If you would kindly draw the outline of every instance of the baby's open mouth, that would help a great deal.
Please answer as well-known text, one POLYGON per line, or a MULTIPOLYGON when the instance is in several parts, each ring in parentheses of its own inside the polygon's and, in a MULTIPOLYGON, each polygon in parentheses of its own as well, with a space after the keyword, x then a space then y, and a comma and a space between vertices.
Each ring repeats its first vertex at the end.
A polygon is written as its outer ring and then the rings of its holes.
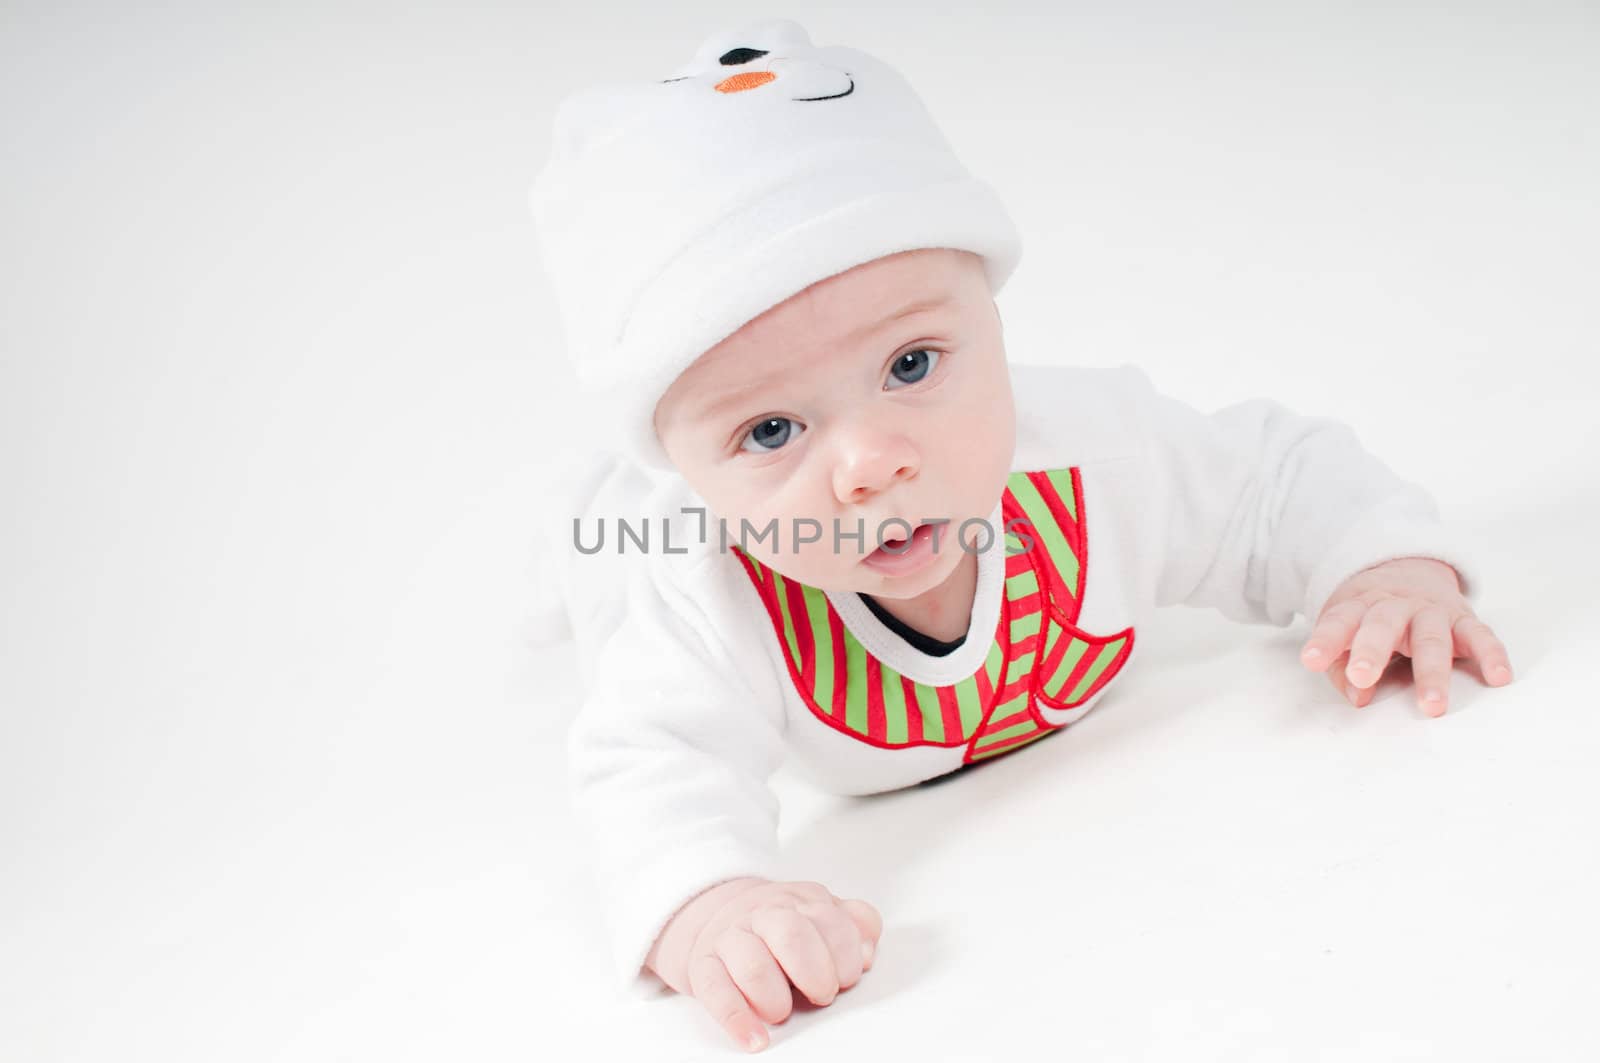
POLYGON ((882 545, 864 557, 861 563, 886 575, 898 576, 919 570, 933 560, 936 555, 932 545, 934 524, 924 523, 916 526, 908 536, 893 537, 886 533, 882 536, 882 545))

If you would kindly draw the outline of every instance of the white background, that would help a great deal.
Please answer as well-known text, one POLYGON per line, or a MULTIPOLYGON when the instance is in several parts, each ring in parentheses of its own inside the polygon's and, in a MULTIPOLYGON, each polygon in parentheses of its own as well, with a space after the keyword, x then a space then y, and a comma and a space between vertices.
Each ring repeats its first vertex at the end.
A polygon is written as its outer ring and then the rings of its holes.
POLYGON ((906 73, 971 168, 1001 191, 1025 236, 1024 261, 1000 300, 1014 360, 1145 367, 1160 388, 1207 410, 1257 394, 1352 423, 1365 444, 1490 546, 1479 611, 1509 645, 1517 681, 1493 691, 1461 663, 1443 720, 1418 713, 1403 664, 1359 713, 1295 660, 1305 630, 1239 627, 1208 611, 1165 610, 1112 710, 961 782, 871 799, 831 799, 779 775, 793 873, 876 903, 887 921, 877 966, 859 986, 775 1030, 774 1058, 1202 1060, 1596 1059, 1599 735, 1587 651, 1600 635, 1597 595, 1600 16, 1587 4, 831 4, 85 5, 8 2, 0 13, 0 506, 0 1057, 10 1061, 726 1058, 735 1051, 692 1000, 615 1001, 563 791, 560 739, 577 697, 567 648, 529 649, 534 535, 544 473, 577 438, 608 428, 562 417, 570 378, 525 202, 560 95, 594 81, 665 77, 711 32, 766 16, 796 17, 817 41, 865 48, 906 73))

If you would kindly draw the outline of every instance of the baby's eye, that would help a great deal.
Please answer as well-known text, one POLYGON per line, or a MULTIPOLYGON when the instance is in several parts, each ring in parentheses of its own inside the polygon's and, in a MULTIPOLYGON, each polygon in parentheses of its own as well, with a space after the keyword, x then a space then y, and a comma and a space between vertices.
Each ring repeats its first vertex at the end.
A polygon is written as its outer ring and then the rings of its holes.
POLYGON ((788 418, 773 417, 758 423, 749 430, 741 443, 740 450, 757 453, 769 453, 780 448, 794 435, 799 434, 801 427, 788 418), (753 441, 756 447, 749 446, 753 441))
MULTIPOLYGON (((940 353, 929 349, 918 349, 903 353, 895 362, 891 370, 891 377, 905 384, 915 383, 925 378, 937 363, 940 353)), ((895 390, 894 385, 886 383, 886 389, 895 390)))

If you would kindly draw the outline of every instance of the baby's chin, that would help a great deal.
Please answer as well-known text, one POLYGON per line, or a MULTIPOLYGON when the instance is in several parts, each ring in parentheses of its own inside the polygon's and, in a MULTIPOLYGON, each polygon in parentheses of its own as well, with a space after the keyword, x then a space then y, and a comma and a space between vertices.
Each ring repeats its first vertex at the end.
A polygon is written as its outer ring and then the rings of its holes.
POLYGON ((856 572, 858 586, 854 588, 857 592, 887 599, 903 599, 916 597, 933 589, 951 578, 959 564, 960 547, 953 541, 941 543, 939 555, 925 567, 907 575, 893 576, 874 571, 866 566, 859 566, 856 572))

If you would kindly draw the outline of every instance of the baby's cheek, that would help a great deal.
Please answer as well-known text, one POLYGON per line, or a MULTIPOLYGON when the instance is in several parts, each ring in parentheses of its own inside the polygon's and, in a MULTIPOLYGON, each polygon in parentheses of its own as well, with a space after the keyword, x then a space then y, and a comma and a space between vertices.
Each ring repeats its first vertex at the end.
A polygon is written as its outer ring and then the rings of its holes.
POLYGON ((942 482, 951 485, 958 497, 951 499, 950 504, 974 504, 987 497, 990 503, 998 500, 1004 481, 1011 471, 1010 464, 1015 448, 1013 434, 1006 430, 1009 426, 967 411, 944 428, 930 449, 928 457, 936 466, 929 470, 942 482))
MULTIPOLYGON (((792 555, 785 560, 796 570, 796 578, 810 586, 841 588, 858 561, 876 548, 873 529, 863 528, 864 535, 858 540, 853 533, 857 530, 855 523, 839 521, 836 536, 833 524, 824 522, 821 538, 816 542, 803 544, 797 557, 792 555)), ((815 531, 808 526, 803 532, 808 536, 815 531)))

